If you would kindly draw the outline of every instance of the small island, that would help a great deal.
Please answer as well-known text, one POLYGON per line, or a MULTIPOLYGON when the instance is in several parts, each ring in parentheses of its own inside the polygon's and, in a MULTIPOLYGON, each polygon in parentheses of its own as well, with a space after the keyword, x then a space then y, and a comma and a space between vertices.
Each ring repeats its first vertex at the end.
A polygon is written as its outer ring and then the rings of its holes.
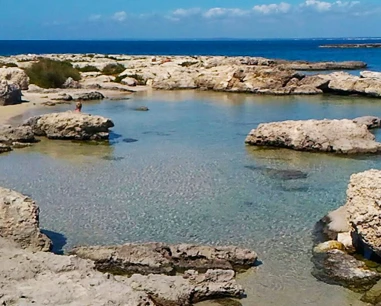
POLYGON ((381 43, 366 43, 362 44, 330 44, 318 46, 321 48, 337 48, 341 49, 354 48, 381 48, 381 43))

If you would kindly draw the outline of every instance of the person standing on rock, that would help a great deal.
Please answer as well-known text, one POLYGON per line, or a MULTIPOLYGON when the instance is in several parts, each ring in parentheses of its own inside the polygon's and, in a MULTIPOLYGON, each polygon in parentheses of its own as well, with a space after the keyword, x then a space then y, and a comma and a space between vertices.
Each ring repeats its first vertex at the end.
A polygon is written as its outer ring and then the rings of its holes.
POLYGON ((81 112, 82 107, 82 103, 81 102, 77 102, 76 105, 75 112, 81 112))

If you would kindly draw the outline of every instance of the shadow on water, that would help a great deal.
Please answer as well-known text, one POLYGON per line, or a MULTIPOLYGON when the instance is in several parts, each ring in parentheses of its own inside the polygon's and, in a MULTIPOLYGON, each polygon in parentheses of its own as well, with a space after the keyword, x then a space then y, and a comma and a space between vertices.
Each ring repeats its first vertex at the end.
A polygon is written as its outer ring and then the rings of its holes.
POLYGON ((49 238, 50 238, 53 243, 53 246, 52 251, 54 254, 63 255, 64 253, 63 249, 67 242, 67 238, 63 235, 59 233, 47 230, 41 230, 41 232, 47 236, 49 238))

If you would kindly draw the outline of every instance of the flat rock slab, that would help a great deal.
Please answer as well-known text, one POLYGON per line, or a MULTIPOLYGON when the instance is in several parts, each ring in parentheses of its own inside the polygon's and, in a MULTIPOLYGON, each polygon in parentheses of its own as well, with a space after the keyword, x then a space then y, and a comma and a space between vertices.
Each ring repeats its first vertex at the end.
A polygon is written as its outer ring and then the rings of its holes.
POLYGON ((122 281, 130 286, 135 290, 144 292, 154 301, 156 305, 177 306, 181 306, 192 305, 198 302, 215 298, 229 297, 242 298, 244 291, 241 286, 237 284, 234 278, 235 274, 232 270, 209 270, 204 274, 198 274, 194 269, 186 272, 183 276, 170 276, 156 275, 152 274, 147 276, 143 275, 135 274, 128 278, 117 277, 118 280, 122 281))
POLYGON ((375 136, 369 132, 367 126, 354 123, 352 120, 342 119, 344 120, 314 120, 274 122, 261 124, 250 132, 245 141, 249 145, 287 148, 300 151, 340 153, 344 154, 367 153, 376 153, 381 151, 381 143, 375 142, 375 136))
POLYGON ((39 209, 35 202, 28 197, 14 191, 0 187, 0 236, 16 242, 21 247, 30 249, 36 251, 49 251, 52 245, 52 244, 49 238, 40 232, 39 225, 39 209))
POLYGON ((366 125, 368 129, 372 129, 379 128, 381 127, 381 119, 380 117, 370 116, 364 116, 353 119, 353 120, 355 123, 363 125, 366 125))
POLYGON ((29 118, 24 124, 24 126, 30 126, 36 136, 45 136, 50 139, 91 140, 109 139, 109 129, 113 127, 114 123, 110 119, 99 116, 95 116, 88 114, 73 112, 63 112, 61 113, 55 113, 29 118))
POLYGON ((70 253, 78 256, 82 258, 93 260, 97 269, 115 274, 129 275, 134 273, 145 274, 162 274, 173 275, 177 272, 184 271, 190 269, 201 271, 205 271, 209 269, 219 269, 234 270, 247 269, 255 264, 257 259, 257 254, 251 250, 234 247, 220 247, 202 246, 186 244, 171 245, 160 243, 146 243, 142 244, 127 244, 120 246, 106 246, 80 247, 73 249, 70 253))

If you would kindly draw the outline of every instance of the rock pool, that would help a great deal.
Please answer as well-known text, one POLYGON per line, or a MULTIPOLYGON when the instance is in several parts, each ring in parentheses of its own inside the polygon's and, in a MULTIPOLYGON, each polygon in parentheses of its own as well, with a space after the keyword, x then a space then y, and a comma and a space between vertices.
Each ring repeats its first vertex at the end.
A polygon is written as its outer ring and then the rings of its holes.
MULTIPOLYGON (((241 301, 243 306, 292 305, 363 305, 355 294, 343 288, 318 282, 311 275, 312 230, 315 223, 328 212, 344 204, 349 176, 353 173, 381 166, 381 156, 342 157, 323 154, 253 148, 244 146, 245 135, 262 122, 294 119, 353 118, 365 115, 381 116, 380 100, 351 97, 326 96, 306 97, 279 97, 185 91, 168 92, 148 92, 137 94, 126 101, 107 101, 85 104, 83 111, 112 118, 115 124, 110 145, 92 145, 80 143, 44 140, 35 146, 0 156, 0 185, 32 196, 41 208, 41 227, 54 233, 57 246, 64 245, 65 250, 80 244, 112 244, 136 241, 192 242, 224 245, 231 244, 254 249, 259 254, 262 264, 256 272, 240 276, 240 280, 249 296, 241 301), (134 111, 139 106, 148 106, 149 112, 134 111)), ((37 110, 41 113, 68 109, 67 105, 37 110)), ((13 120, 19 121, 37 113, 28 113, 13 120)))

